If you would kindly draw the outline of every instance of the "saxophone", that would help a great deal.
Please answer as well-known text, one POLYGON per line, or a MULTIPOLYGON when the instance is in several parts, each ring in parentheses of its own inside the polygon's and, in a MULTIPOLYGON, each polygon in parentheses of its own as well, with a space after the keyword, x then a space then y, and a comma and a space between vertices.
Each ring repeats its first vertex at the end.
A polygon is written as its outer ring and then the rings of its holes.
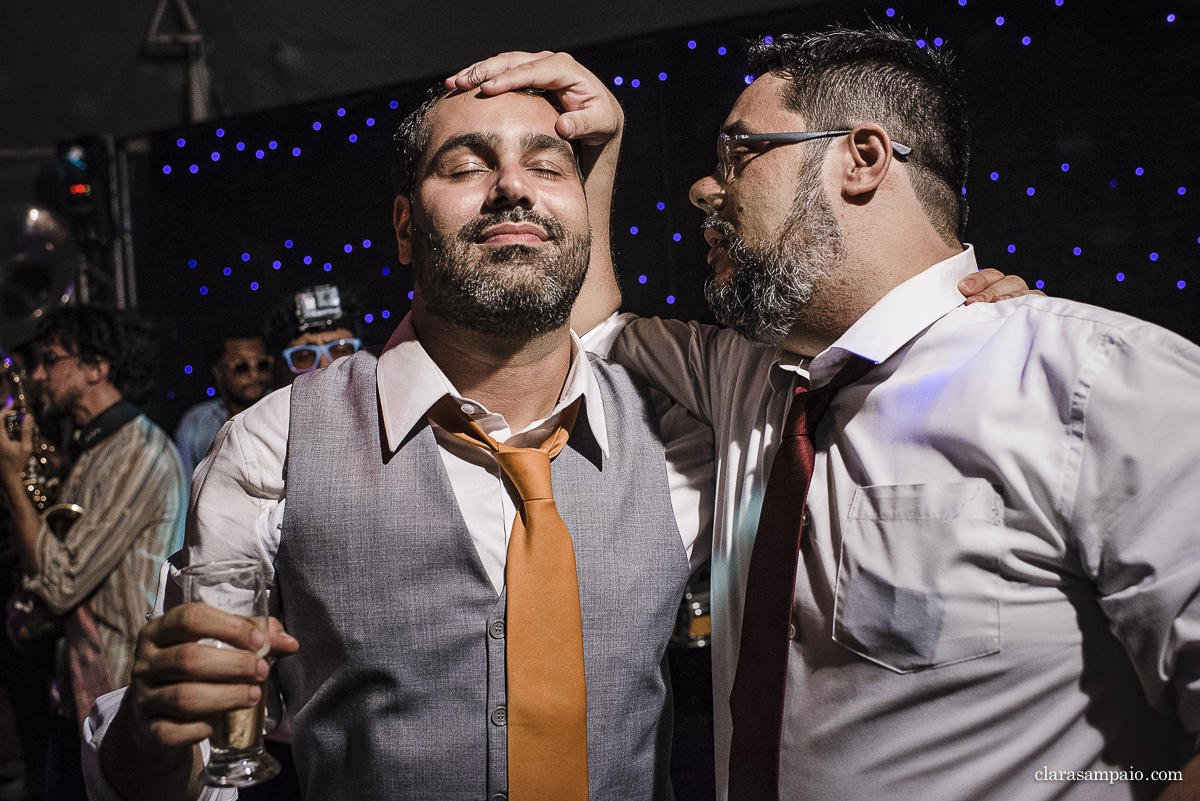
MULTIPOLYGON (((22 475, 25 491, 53 534, 62 541, 71 526, 83 513, 83 507, 69 503, 55 503, 67 465, 54 446, 41 436, 31 416, 28 423, 32 426, 32 451, 22 475)), ((57 634, 62 621, 49 611, 36 595, 23 589, 18 588, 7 603, 5 627, 10 638, 20 648, 26 642, 57 634)), ((26 373, 14 366, 13 360, 0 350, 0 354, 14 400, 14 407, 4 421, 7 436, 16 439, 20 437, 22 420, 28 415, 28 402, 25 391, 28 380, 26 373)))
MULTIPOLYGON (((30 500, 41 515, 45 518, 53 533, 61 540, 74 521, 82 514, 83 509, 77 505, 55 503, 65 472, 65 461, 54 446, 42 437, 34 420, 30 418, 32 428, 32 451, 22 474, 23 484, 30 500)), ((15 439, 20 438, 21 422, 29 413, 26 392, 28 378, 24 370, 16 369, 11 358, 5 357, 3 362, 8 370, 7 378, 15 401, 14 408, 5 421, 8 437, 15 439)))

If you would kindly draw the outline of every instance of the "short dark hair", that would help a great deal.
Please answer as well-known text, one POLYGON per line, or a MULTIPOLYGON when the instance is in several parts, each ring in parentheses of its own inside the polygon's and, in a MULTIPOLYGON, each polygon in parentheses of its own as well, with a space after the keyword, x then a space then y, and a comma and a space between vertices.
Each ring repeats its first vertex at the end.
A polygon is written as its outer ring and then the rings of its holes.
POLYGON ((204 364, 209 367, 213 367, 217 365, 224 359, 228 342, 232 340, 263 340, 261 326, 253 321, 239 321, 204 333, 201 338, 201 344, 203 351, 204 364))
MULTIPOLYGON (((272 310, 261 335, 268 353, 278 359, 291 342, 305 332, 300 329, 301 323, 297 316, 296 303, 297 292, 289 292, 272 310)), ((344 328, 352 332, 355 338, 362 338, 362 324, 360 311, 355 294, 343 286, 339 286, 341 317, 327 324, 318 324, 306 330, 316 333, 329 329, 344 328)), ((312 287, 304 287, 300 292, 312 289, 312 287)))
POLYGON ((149 391, 154 363, 154 351, 148 325, 129 312, 98 306, 63 307, 51 312, 41 319, 37 326, 34 339, 41 345, 57 343, 65 350, 87 363, 95 363, 103 359, 110 366, 108 381, 128 400, 136 402, 142 399, 149 391))
MULTIPOLYGON (((393 135, 394 151, 391 168, 392 183, 395 194, 411 198, 416 185, 419 166, 429 143, 429 135, 426 122, 429 112, 442 100, 455 93, 440 83, 429 88, 424 101, 402 121, 393 135)), ((544 97, 560 114, 565 110, 555 94, 539 89, 527 88, 513 91, 544 97)), ((573 139, 570 144, 574 153, 577 169, 579 164, 580 144, 573 139)))
POLYGON ((822 32, 764 37, 751 45, 749 62, 756 76, 771 73, 787 79, 789 88, 783 99, 786 108, 802 116, 810 130, 836 130, 869 121, 880 123, 896 141, 913 148, 905 159, 915 191, 924 211, 944 240, 958 242, 963 238, 967 215, 967 201, 963 194, 969 159, 969 130, 966 108, 951 54, 945 48, 917 47, 915 33, 878 26, 859 30, 838 27, 822 32))

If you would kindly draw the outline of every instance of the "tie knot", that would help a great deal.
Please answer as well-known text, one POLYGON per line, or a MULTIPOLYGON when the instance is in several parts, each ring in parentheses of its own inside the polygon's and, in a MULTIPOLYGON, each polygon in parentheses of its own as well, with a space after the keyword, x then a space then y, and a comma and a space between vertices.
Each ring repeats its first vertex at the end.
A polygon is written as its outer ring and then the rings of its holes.
POLYGON ((494 455, 501 468, 510 480, 523 502, 542 499, 553 499, 552 489, 550 466, 551 460, 550 455, 544 450, 529 448, 511 448, 501 445, 494 455))

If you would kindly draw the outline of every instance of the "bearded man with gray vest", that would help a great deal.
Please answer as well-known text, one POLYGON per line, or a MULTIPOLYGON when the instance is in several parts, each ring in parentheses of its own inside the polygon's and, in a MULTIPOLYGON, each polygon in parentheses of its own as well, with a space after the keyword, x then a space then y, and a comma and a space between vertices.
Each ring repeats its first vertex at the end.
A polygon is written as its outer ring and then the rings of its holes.
MULTIPOLYGON (((187 544, 174 566, 219 558, 255 558, 274 572, 272 654, 281 658, 270 675, 284 702, 305 799, 666 799, 670 719, 663 656, 689 567, 688 556, 712 510, 698 489, 711 486, 711 432, 669 409, 620 368, 586 356, 567 324, 593 248, 608 251, 606 229, 598 227, 589 245, 589 219, 607 219, 612 177, 583 189, 601 151, 582 147, 580 160, 556 129, 561 117, 545 96, 518 93, 489 98, 473 91, 431 98, 398 131, 395 223, 402 261, 415 265, 414 305, 379 357, 363 351, 303 377, 227 423, 195 477, 187 544), (521 466, 557 452, 548 475, 533 479, 521 466), (566 567, 546 573, 547 560, 566 567)), ((263 640, 246 621, 201 604, 178 604, 166 575, 160 609, 140 638, 129 692, 102 698, 89 721, 85 759, 92 798, 234 798, 234 791, 199 787, 198 776, 213 715, 255 703, 269 664, 252 654, 263 640), (210 636, 247 650, 215 649, 198 643, 210 636)))

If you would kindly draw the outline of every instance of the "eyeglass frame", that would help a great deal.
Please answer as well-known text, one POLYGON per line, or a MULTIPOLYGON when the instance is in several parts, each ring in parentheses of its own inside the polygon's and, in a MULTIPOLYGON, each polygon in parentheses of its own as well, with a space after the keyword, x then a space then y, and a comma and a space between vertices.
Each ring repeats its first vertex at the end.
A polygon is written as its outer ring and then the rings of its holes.
MULTIPOLYGON (((730 149, 731 142, 781 143, 786 144, 798 143, 816 139, 848 135, 852 130, 838 130, 834 131, 808 132, 789 132, 750 134, 732 134, 721 133, 718 138, 718 166, 724 183, 730 183, 733 168, 733 161, 730 149)), ((911 154, 912 148, 894 141, 892 141, 892 148, 898 156, 904 157, 911 154)))
POLYGON ((274 357, 267 355, 253 360, 247 358, 243 358, 231 363, 221 363, 221 367, 229 370, 239 376, 247 376, 254 372, 261 374, 269 374, 274 364, 274 357))
POLYGON ((322 345, 308 344, 299 345, 284 349, 282 353, 290 371, 299 376, 318 368, 323 354, 331 362, 337 359, 330 352, 330 348, 347 343, 353 343, 355 354, 361 349, 362 343, 360 338, 342 338, 328 342, 322 345), (313 367, 305 369, 298 369, 293 364, 292 355, 301 350, 313 350, 317 352, 313 367))

